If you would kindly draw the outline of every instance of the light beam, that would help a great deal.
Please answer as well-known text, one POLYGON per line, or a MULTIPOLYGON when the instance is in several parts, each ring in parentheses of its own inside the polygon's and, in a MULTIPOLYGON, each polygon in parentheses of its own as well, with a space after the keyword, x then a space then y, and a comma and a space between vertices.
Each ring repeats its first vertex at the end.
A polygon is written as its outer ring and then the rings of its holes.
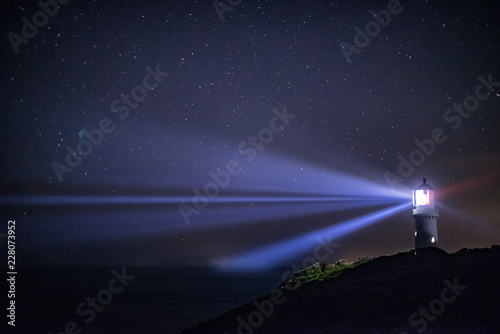
POLYGON ((318 243, 318 239, 327 237, 330 239, 337 239, 396 213, 412 205, 411 201, 395 206, 370 214, 357 218, 343 222, 334 226, 312 232, 306 235, 302 236, 276 244, 265 246, 261 248, 215 261, 217 265, 230 269, 267 268, 278 265, 277 264, 301 254, 307 249, 312 247, 318 243))

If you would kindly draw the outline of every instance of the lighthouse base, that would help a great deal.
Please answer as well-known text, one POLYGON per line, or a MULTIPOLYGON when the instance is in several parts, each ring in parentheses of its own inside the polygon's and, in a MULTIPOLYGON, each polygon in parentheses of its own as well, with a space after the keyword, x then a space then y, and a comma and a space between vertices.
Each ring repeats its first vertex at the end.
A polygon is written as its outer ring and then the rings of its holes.
POLYGON ((438 238, 437 227, 437 219, 438 215, 430 214, 418 214, 413 216, 415 221, 415 249, 429 247, 437 247, 438 238))

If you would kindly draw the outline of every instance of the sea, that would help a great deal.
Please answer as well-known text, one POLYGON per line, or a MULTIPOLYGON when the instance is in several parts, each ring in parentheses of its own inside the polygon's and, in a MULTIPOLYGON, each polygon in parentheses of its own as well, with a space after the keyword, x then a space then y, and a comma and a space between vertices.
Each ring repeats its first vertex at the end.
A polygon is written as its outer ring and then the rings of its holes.
POLYGON ((90 333, 178 333, 186 328, 207 320, 259 297, 267 294, 279 286, 284 270, 277 269, 265 272, 227 272, 204 267, 118 267, 113 268, 51 267, 36 267, 17 271, 15 289, 15 328, 7 325, 7 333, 73 333, 77 334, 90 333))

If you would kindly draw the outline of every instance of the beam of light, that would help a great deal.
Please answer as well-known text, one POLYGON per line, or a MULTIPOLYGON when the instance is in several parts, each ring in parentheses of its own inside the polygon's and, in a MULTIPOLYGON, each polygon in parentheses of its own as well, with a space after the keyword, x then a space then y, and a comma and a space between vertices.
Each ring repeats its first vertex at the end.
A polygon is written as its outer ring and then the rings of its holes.
POLYGON ((302 192, 313 194, 330 196, 333 195, 339 196, 343 195, 350 196, 375 196, 408 198, 408 192, 398 190, 358 177, 318 166, 296 161, 293 161, 286 157, 274 157, 262 156, 245 166, 245 175, 236 176, 232 179, 229 186, 236 190, 248 191, 250 190, 259 191, 282 192, 288 192, 292 189, 298 189, 302 192), (258 177, 259 182, 255 182, 255 178, 248 179, 247 174, 258 177))
MULTIPOLYGON (((134 205, 178 204, 183 203, 186 197, 162 196, 125 196, 83 195, 79 196, 73 195, 65 195, 63 196, 6 196, 0 197, 0 205, 32 205, 36 206, 53 205, 134 205)), ((385 198, 381 197, 361 196, 295 196, 293 193, 287 196, 269 196, 265 195, 259 196, 223 196, 208 199, 211 203, 230 204, 261 203, 272 203, 289 202, 293 203, 302 202, 339 202, 381 200, 397 200, 399 197, 389 197, 385 198)))
MULTIPOLYGON (((236 175, 231 175, 230 181, 225 191, 240 191, 244 192, 259 191, 286 193, 293 189, 313 195, 338 195, 405 196, 405 192, 400 192, 387 186, 384 178, 380 184, 362 177, 357 177, 308 162, 266 150, 258 153, 253 160, 249 161, 247 156, 241 154, 238 149, 238 143, 231 145, 219 134, 208 137, 204 130, 202 134, 187 128, 177 128, 159 136, 157 142, 168 142, 174 147, 180 147, 175 164, 164 156, 170 156, 167 150, 152 157, 147 151, 139 150, 133 157, 121 155, 115 156, 114 166, 135 166, 133 169, 120 168, 120 178, 112 178, 108 172, 93 170, 91 177, 77 177, 81 172, 68 175, 64 181, 67 186, 75 184, 107 189, 122 188, 146 190, 149 194, 151 190, 158 191, 169 189, 183 189, 191 191, 194 186, 202 190, 205 185, 214 180, 209 174, 226 172, 228 161, 236 161, 241 167, 242 171, 236 175), (154 169, 161 169, 163 173, 150 173, 154 169)), ((346 156, 340 153, 335 154, 337 161, 346 161, 346 156)), ((365 169, 373 169, 368 164, 365 169)), ((226 138, 232 142, 235 138, 226 138)), ((160 144, 159 151, 164 148, 160 144)), ((247 139, 242 135, 241 140, 247 139)))
POLYGON ((185 235, 186 232, 197 232, 209 230, 233 228, 240 225, 254 224, 259 223, 274 224, 293 219, 300 219, 307 221, 316 215, 332 215, 338 212, 356 209, 364 209, 389 204, 384 201, 374 199, 369 201, 276 203, 262 203, 258 205, 230 205, 226 207, 214 208, 205 212, 203 222, 187 226, 183 223, 175 223, 179 216, 176 208, 168 210, 167 208, 159 207, 144 210, 140 208, 122 208, 101 210, 97 213, 84 211, 71 212, 71 217, 50 215, 46 217, 43 213, 37 215, 36 221, 43 221, 46 228, 42 231, 38 231, 35 242, 42 239, 50 238, 59 243, 85 243, 99 241, 105 242, 114 240, 119 241, 132 237, 157 236, 171 234, 185 235), (67 221, 67 224, 60 224, 61 221, 67 221))
POLYGON ((180 197, 156 196, 129 196, 83 195, 40 196, 5 196, 0 198, 0 205, 26 205, 41 206, 92 205, 143 205, 166 204, 172 204, 179 203, 183 199, 180 197))
MULTIPOLYGON (((57 244, 84 244, 90 242, 120 241, 128 238, 167 234, 173 234, 209 230, 216 228, 232 228, 238 225, 261 223, 277 223, 285 219, 309 219, 315 215, 328 214, 348 210, 366 208, 396 203, 400 203, 401 199, 367 198, 317 198, 318 201, 308 201, 308 198, 243 198, 239 201, 235 198, 230 198, 230 203, 217 204, 203 212, 203 219, 200 223, 187 226, 181 220, 177 207, 172 205, 137 206, 137 203, 149 204, 156 203, 165 204, 165 198, 143 198, 139 201, 133 197, 73 196, 66 198, 31 197, 30 201, 39 205, 42 210, 36 210, 36 216, 30 215, 34 209, 27 209, 29 215, 24 218, 28 227, 23 233, 25 237, 32 245, 57 244), (50 210, 43 209, 46 205, 50 210), (85 202, 89 206, 82 206, 85 202)), ((17 198, 13 203, 18 203, 21 210, 27 210, 21 203, 26 203, 26 198, 17 198)))
POLYGON ((472 178, 467 179, 459 183, 453 184, 441 189, 436 189, 436 197, 443 197, 457 195, 464 192, 464 191, 476 188, 482 188, 488 184, 493 184, 493 182, 498 182, 500 179, 500 173, 496 171, 490 173, 472 178))
POLYGON ((471 216, 461 211, 439 203, 438 207, 442 214, 443 212, 449 214, 458 220, 466 224, 470 228, 484 232, 493 232, 498 228, 487 222, 476 217, 471 216))
POLYGON ((231 270, 237 270, 239 269, 246 270, 250 268, 269 268, 299 255, 309 248, 319 244, 319 239, 337 239, 348 234, 365 227, 409 207, 412 203, 408 202, 382 210, 360 217, 346 221, 336 225, 309 233, 303 236, 296 237, 296 238, 267 246, 254 250, 214 261, 217 265, 231 270))
POLYGON ((201 230, 221 226, 234 226, 244 224, 250 224, 266 222, 275 222, 280 219, 292 219, 298 217, 304 217, 305 220, 308 216, 319 214, 331 214, 337 212, 356 209, 361 209, 384 205, 390 205, 403 202, 401 199, 366 198, 364 199, 355 199, 335 201, 299 202, 281 203, 265 202, 257 204, 251 203, 247 205, 229 206, 223 205, 214 207, 201 213, 203 216, 200 223, 194 223, 190 225, 190 229, 195 230, 201 230))
MULTIPOLYGON (((159 180, 131 175, 126 184, 138 195, 154 192, 154 196, 146 195, 110 196, 106 195, 56 196, 0 196, 0 207, 15 210, 24 210, 30 223, 23 233, 30 245, 52 245, 68 243, 83 245, 89 242, 121 242, 127 239, 172 234, 184 237, 192 233, 222 229, 229 229, 242 225, 261 223, 280 224, 289 219, 308 219, 331 214, 341 211, 394 205, 410 198, 411 192, 401 192, 371 181, 313 165, 284 158, 270 157, 263 154, 250 163, 240 160, 243 170, 241 174, 232 176, 226 188, 221 188, 217 195, 209 199, 209 204, 196 215, 191 216, 192 223, 187 226, 178 207, 181 202, 193 206, 193 187, 197 187, 202 193, 207 183, 215 181, 209 176, 209 171, 217 171, 216 164, 196 169, 196 175, 181 174, 173 180, 165 181, 164 177, 159 180)), ((102 181, 106 189, 124 188, 103 177, 102 181)), ((227 157, 221 157, 222 163, 227 157)))
MULTIPOLYGON (((192 189, 197 188, 202 194, 206 185, 215 182, 216 175, 222 178, 227 177, 227 186, 219 192, 218 196, 227 196, 231 193, 255 193, 259 192, 284 194, 300 192, 309 196, 379 196, 407 198, 409 192, 398 189, 392 189, 386 185, 384 180, 379 183, 363 177, 356 177, 351 174, 282 156, 263 154, 257 156, 253 161, 248 162, 242 157, 236 160, 241 166, 241 172, 236 175, 227 175, 226 163, 235 156, 223 150, 224 154, 218 153, 211 158, 198 161, 196 157, 191 157, 181 166, 172 171, 165 165, 165 175, 160 176, 149 173, 132 173, 127 175, 125 184, 128 189, 135 189, 139 192, 161 194, 162 191, 169 191, 174 195, 186 194, 183 199, 188 203, 195 195, 192 189), (166 177, 167 173, 177 176, 173 177, 166 177)), ((98 188, 106 187, 108 189, 124 187, 123 180, 106 179, 106 175, 102 174, 88 180, 91 186, 98 188)))

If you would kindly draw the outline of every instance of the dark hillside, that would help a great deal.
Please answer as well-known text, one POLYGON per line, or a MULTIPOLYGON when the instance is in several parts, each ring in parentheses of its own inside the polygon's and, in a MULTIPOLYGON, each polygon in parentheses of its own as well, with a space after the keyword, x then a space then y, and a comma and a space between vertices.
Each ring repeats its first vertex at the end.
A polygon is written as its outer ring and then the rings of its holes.
POLYGON ((289 289, 282 284, 279 289, 270 294, 187 330, 182 334, 210 333, 354 333, 500 333, 500 246, 487 249, 462 250, 452 255, 434 247, 422 250, 416 255, 410 252, 376 258, 353 268, 347 268, 335 277, 299 284, 288 284, 289 289))

